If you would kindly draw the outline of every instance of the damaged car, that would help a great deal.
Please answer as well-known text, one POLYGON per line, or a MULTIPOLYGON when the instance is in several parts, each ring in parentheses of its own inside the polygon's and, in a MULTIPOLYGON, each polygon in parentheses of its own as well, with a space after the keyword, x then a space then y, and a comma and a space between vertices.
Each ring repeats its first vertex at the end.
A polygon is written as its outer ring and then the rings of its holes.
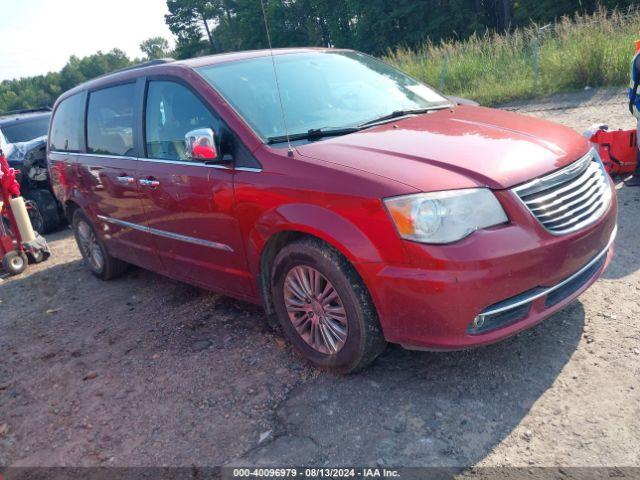
POLYGON ((561 125, 509 112, 457 103, 393 67, 360 52, 334 49, 281 49, 276 52, 254 51, 143 65, 96 79, 63 94, 57 101, 50 129, 48 153, 55 194, 63 203, 85 262, 92 274, 104 280, 123 274, 130 263, 194 285, 261 305, 298 351, 318 367, 344 373, 365 368, 391 341, 410 349, 455 350, 491 344, 536 325, 573 301, 600 277, 612 259, 617 228, 615 191, 598 153, 583 136, 561 125))
POLYGON ((49 108, 44 109, 22 110, 0 114, 0 145, 11 167, 19 172, 18 179, 20 187, 34 230, 40 233, 47 233, 55 230, 60 227, 64 220, 61 206, 52 193, 46 155, 47 133, 51 112, 49 108))

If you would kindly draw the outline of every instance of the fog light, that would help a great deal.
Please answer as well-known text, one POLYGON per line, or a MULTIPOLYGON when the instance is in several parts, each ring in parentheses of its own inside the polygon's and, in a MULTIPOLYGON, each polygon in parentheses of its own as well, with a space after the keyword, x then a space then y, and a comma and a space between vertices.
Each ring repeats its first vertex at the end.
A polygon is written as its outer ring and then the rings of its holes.
POLYGON ((525 318, 529 315, 531 308, 531 302, 511 308, 504 309, 504 302, 497 304, 500 308, 494 307, 494 311, 488 309, 474 318, 467 328, 467 333, 474 335, 483 334, 496 329, 508 326, 525 318))
POLYGON ((485 321, 484 316, 477 316, 473 321, 471 327, 474 329, 478 329, 482 327, 484 325, 485 321))

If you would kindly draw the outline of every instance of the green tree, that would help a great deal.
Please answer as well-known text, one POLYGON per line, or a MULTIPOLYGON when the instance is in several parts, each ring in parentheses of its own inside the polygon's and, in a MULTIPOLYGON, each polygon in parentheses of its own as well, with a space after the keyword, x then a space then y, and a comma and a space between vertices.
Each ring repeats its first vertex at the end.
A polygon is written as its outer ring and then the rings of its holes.
POLYGON ((59 95, 63 92, 83 82, 100 75, 131 65, 132 62, 122 50, 114 49, 106 53, 98 52, 92 55, 81 58, 74 56, 70 57, 66 65, 58 72, 51 72, 47 74, 13 80, 5 80, 0 83, 0 112, 4 111, 48 106, 52 106, 59 95))
POLYGON ((167 0, 167 5, 169 12, 165 17, 166 22, 171 32, 175 34, 179 43, 183 46, 200 44, 203 31, 206 36, 209 51, 214 52, 219 51, 216 40, 214 36, 213 28, 221 13, 222 9, 222 2, 218 0, 167 0))
MULTIPOLYGON (((399 45, 415 47, 427 40, 436 41, 454 39, 465 39, 474 34, 482 34, 488 31, 501 32, 534 22, 543 23, 577 12, 590 13, 601 6, 608 8, 624 8, 631 5, 638 4, 638 0, 373 0, 263 0, 274 47, 309 46, 349 47, 375 54, 381 54, 399 45)), ((218 52, 262 48, 267 46, 261 0, 168 0, 169 14, 165 19, 177 39, 179 55, 183 57, 218 52)))
POLYGON ((147 60, 154 60, 169 57, 170 55, 170 49, 168 41, 162 37, 158 36, 156 37, 152 37, 140 43, 140 49, 145 55, 147 60))

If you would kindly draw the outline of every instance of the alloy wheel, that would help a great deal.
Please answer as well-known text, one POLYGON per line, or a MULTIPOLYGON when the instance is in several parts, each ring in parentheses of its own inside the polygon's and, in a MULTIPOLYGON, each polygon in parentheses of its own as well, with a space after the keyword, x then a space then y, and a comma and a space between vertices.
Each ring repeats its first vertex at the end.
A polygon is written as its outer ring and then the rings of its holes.
POLYGON ((327 278, 318 271, 308 266, 296 266, 289 271, 284 282, 284 300, 289 318, 300 337, 313 349, 324 354, 336 354, 344 347, 348 333, 347 315, 342 301, 336 289, 327 278))
POLYGON ((92 268, 97 272, 103 271, 104 263, 104 258, 102 250, 98 242, 95 234, 89 225, 85 221, 80 221, 77 226, 79 243, 84 257, 89 263, 92 268))

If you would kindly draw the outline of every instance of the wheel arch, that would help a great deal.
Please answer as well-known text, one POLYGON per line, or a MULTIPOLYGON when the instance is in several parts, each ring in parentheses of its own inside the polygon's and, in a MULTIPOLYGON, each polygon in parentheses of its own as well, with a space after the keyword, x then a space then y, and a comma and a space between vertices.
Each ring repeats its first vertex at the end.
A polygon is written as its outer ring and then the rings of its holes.
POLYGON ((275 209, 265 212, 257 219, 248 235, 249 245, 248 253, 250 262, 256 265, 260 264, 256 260, 260 258, 265 247, 273 236, 286 232, 298 232, 316 237, 337 249, 352 263, 365 262, 379 262, 383 261, 381 253, 378 248, 357 225, 349 219, 330 209, 322 206, 307 204, 293 203, 279 206, 275 209))
POLYGON ((355 225, 347 219, 326 208, 312 205, 289 204, 266 214, 258 221, 249 236, 249 247, 248 251, 250 263, 257 266, 257 287, 270 323, 277 322, 273 305, 271 301, 271 284, 270 277, 275 257, 284 246, 305 237, 317 239, 338 251, 350 263, 366 285, 357 267, 359 262, 381 262, 382 258, 380 252, 367 236, 355 225))
POLYGON ((66 218, 69 223, 70 224, 71 224, 73 220, 73 216, 76 210, 81 209, 80 205, 75 201, 73 200, 67 200, 64 204, 64 213, 66 218))

